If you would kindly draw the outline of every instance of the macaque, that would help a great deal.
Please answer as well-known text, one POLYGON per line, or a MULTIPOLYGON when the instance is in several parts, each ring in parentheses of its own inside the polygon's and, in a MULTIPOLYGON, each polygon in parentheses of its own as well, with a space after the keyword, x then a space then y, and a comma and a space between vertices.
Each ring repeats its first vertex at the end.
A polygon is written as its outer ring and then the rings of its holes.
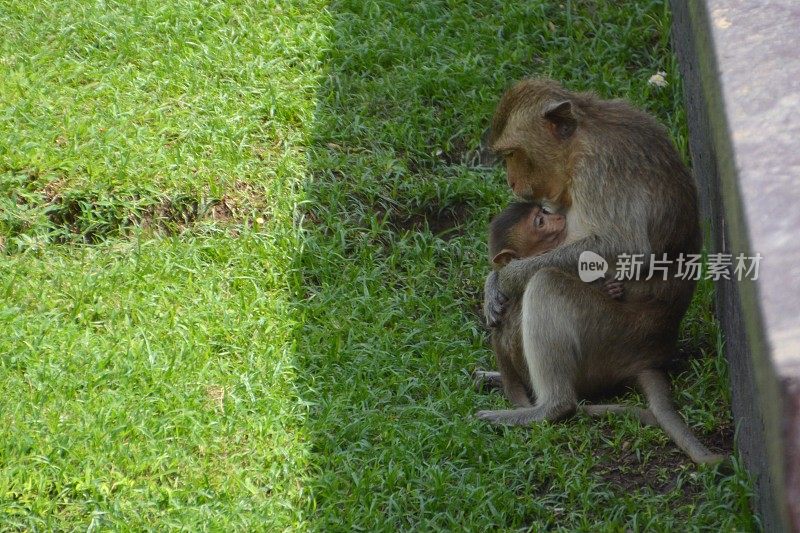
POLYGON ((701 244, 695 183, 665 131, 652 117, 620 100, 603 100, 589 93, 574 93, 549 80, 523 80, 504 93, 493 118, 491 144, 494 151, 504 156, 508 183, 516 195, 566 216, 566 233, 561 244, 547 252, 518 259, 491 273, 486 281, 484 311, 489 325, 495 327, 510 319, 507 310, 518 300, 521 338, 529 389, 535 399, 534 405, 521 405, 514 409, 478 412, 478 418, 497 424, 526 425, 536 421, 561 419, 575 412, 578 400, 604 393, 634 378, 646 395, 652 415, 680 447, 697 463, 721 460, 697 441, 671 405, 669 384, 661 368, 675 354, 679 326, 693 295, 695 281, 675 276, 677 255, 699 253, 701 244), (589 250, 603 257, 613 268, 621 254, 643 254, 646 271, 651 255, 669 265, 665 276, 626 280, 623 300, 613 299, 593 285, 582 282, 577 275, 579 255, 589 250))
MULTIPOLYGON (((499 270, 512 260, 539 255, 548 252, 562 243, 566 234, 566 218, 560 214, 548 213, 539 206, 530 202, 513 202, 494 218, 490 224, 489 243, 490 262, 493 269, 499 270)), ((493 328, 491 338, 504 392, 511 403, 519 407, 530 406, 530 391, 528 372, 522 350, 522 344, 520 332, 521 301, 517 299, 510 301, 504 322, 493 328)), ((621 297, 621 283, 616 282, 609 287, 609 292, 612 297, 621 297)), ((481 374, 484 380, 492 379, 485 374, 481 374)))
MULTIPOLYGON (((528 202, 514 202, 494 218, 490 224, 489 245, 490 261, 494 269, 500 269, 512 260, 546 253, 562 243, 566 232, 566 218, 562 215, 545 212, 539 205, 528 202)), ((520 329, 521 308, 519 300, 509 302, 505 321, 492 330, 492 344, 499 372, 476 372, 476 377, 484 384, 490 387, 502 387, 508 400, 517 407, 531 406, 528 373, 523 352, 520 329)), ((649 410, 617 405, 589 405, 580 407, 585 412, 593 416, 602 416, 609 412, 630 412, 642 422, 649 425, 658 424, 649 410)), ((611 279, 597 286, 612 298, 621 299, 623 290, 621 282, 611 279)))

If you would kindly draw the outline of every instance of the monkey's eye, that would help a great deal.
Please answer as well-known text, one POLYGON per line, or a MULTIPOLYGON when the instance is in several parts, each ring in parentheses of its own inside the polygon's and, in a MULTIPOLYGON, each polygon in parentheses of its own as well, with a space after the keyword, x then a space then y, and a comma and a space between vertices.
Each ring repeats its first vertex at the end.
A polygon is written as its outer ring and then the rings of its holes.
POLYGON ((539 228, 543 227, 544 223, 544 217, 541 215, 537 215, 534 219, 534 227, 539 228))
POLYGON ((554 213, 553 212, 549 207, 545 206, 544 205, 541 209, 542 213, 549 215, 554 213))

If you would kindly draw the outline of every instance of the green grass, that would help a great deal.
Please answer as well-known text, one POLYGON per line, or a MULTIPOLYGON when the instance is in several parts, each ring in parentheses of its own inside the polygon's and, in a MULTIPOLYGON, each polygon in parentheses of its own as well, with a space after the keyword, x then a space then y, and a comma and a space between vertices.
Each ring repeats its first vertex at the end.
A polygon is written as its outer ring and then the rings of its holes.
MULTIPOLYGON (((501 169, 468 165, 501 91, 512 80, 535 73, 566 81, 569 87, 629 98, 667 123, 680 150, 687 152, 680 84, 668 41, 669 15, 664 2, 330 2, 119 2, 6 0, 0 3, 0 276, 0 385, 0 529, 376 530, 419 529, 618 531, 680 530, 749 531, 758 525, 748 506, 752 489, 737 460, 732 473, 692 467, 659 431, 622 417, 539 425, 529 430, 488 428, 471 417, 476 410, 505 405, 503 398, 474 391, 468 373, 493 364, 477 314, 487 264, 484 234, 489 217, 510 199, 501 169), (667 88, 650 87, 646 79, 658 70, 667 71, 667 88)), ((712 286, 703 284, 685 324, 685 346, 697 356, 676 379, 676 399, 689 422, 706 439, 731 425, 722 341, 711 311, 712 286)))

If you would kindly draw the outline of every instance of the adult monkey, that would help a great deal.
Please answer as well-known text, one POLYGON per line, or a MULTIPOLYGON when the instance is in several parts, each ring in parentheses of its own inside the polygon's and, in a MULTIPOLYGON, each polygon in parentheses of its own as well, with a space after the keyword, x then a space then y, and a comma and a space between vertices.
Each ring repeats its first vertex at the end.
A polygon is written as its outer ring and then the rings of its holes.
POLYGON ((567 219, 566 243, 546 254, 512 262, 487 277, 484 310, 489 326, 499 325, 508 296, 523 298, 523 344, 536 403, 531 407, 477 413, 479 418, 498 424, 524 425, 534 421, 559 419, 575 411, 579 393, 601 391, 665 363, 675 351, 679 325, 691 299, 695 281, 676 278, 671 266, 666 278, 626 282, 625 302, 616 302, 577 278, 579 256, 583 251, 592 250, 614 265, 621 254, 642 254, 674 262, 679 254, 698 254, 701 245, 695 184, 663 127, 645 113, 620 100, 603 100, 590 93, 574 93, 551 80, 533 79, 520 81, 503 95, 493 118, 491 148, 505 157, 508 183, 516 195, 565 212, 567 219))
MULTIPOLYGON (((595 359, 585 368, 579 370, 576 391, 578 396, 588 396, 603 389, 615 380, 635 382, 646 396, 649 409, 615 404, 609 405, 588 404, 580 406, 580 410, 592 416, 604 416, 610 413, 630 413, 646 425, 659 425, 695 463, 713 463, 723 460, 723 456, 712 453, 701 443, 675 410, 666 373, 660 369, 663 347, 641 340, 654 333, 657 340, 661 319, 657 313, 664 311, 659 302, 646 301, 629 304, 617 313, 630 319, 624 324, 617 324, 619 331, 626 331, 626 335, 611 340, 611 345, 601 344, 605 351, 595 350, 595 359), (629 362, 614 361, 617 352, 625 353, 631 339, 637 339, 638 356, 629 362), (614 373, 601 370, 610 366, 614 373), (612 343, 622 341, 621 347, 612 343)), ((513 202, 491 221, 489 235, 489 256, 494 270, 500 269, 513 260, 547 253, 561 244, 566 232, 564 215, 547 213, 534 203, 513 202)), ((492 330, 492 346, 500 373, 477 372, 473 375, 484 385, 502 386, 508 400, 517 407, 529 407, 533 405, 530 400, 531 386, 523 343, 522 299, 511 299, 507 305, 504 321, 492 330)), ((614 299, 623 301, 624 289, 622 283, 612 278, 601 284, 595 283, 594 288, 614 299)), ((549 302, 538 302, 541 307, 549 302)))

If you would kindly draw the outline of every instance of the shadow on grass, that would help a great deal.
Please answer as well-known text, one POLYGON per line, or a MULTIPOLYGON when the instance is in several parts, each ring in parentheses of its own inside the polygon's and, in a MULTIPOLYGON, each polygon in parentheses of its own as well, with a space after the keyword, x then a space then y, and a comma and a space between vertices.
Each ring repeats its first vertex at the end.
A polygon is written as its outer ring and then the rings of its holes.
MULTIPOLYGON (((472 420, 474 410, 505 404, 498 395, 482 396, 472 390, 469 371, 492 366, 476 311, 486 269, 484 235, 489 216, 509 199, 501 172, 481 155, 480 140, 498 96, 508 81, 535 74, 562 79, 575 89, 591 88, 602 94, 627 97, 658 115, 686 149, 678 82, 658 94, 645 82, 653 71, 665 70, 674 82, 676 69, 667 42, 669 18, 663 1, 624 6, 614 2, 523 3, 373 2, 340 1, 330 4, 333 26, 324 60, 327 69, 318 98, 302 216, 303 253, 297 260, 304 283, 296 305, 304 325, 298 336, 298 391, 308 405, 307 430, 312 456, 306 486, 308 519, 319 529, 539 528, 562 527, 593 530, 643 524, 669 528, 690 518, 697 527, 748 522, 729 511, 742 501, 737 478, 716 484, 713 471, 698 476, 687 460, 668 447, 661 432, 621 419, 597 424, 580 418, 567 424, 541 425, 531 431, 490 429, 472 420)), ((697 395, 724 398, 724 378, 713 374, 707 361, 697 395)), ((711 425, 729 418, 723 400, 711 404, 704 418, 711 425)))

